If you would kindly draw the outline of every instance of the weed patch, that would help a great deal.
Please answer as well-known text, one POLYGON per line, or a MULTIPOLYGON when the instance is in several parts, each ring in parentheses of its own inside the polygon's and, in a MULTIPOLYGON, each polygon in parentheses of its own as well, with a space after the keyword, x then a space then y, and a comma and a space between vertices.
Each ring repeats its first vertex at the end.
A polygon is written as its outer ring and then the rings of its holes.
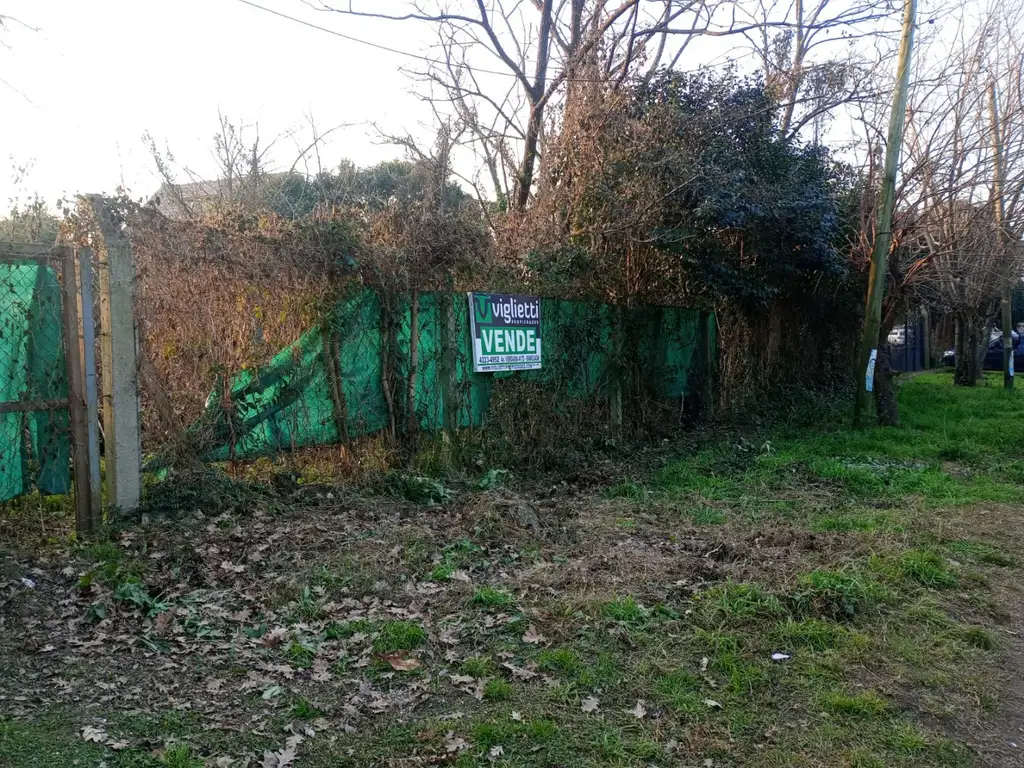
POLYGON ((373 651, 379 654, 415 649, 423 645, 427 639, 426 632, 420 625, 410 621, 390 621, 382 624, 373 643, 373 651))
POLYGON ((774 646, 787 650, 807 649, 818 652, 844 647, 858 637, 844 626, 834 621, 815 618, 807 618, 798 620, 789 619, 775 625, 770 632, 774 646))
POLYGON ((511 698, 513 694, 513 688, 511 684, 505 680, 500 678, 493 678, 486 683, 484 687, 483 694, 486 699, 494 701, 501 701, 511 698))
POLYGON ((628 626, 639 627, 647 621, 649 616, 649 611, 631 596, 627 596, 606 602, 601 607, 601 613, 605 618, 628 626))
POLYGON ((799 576, 796 590, 791 597, 797 614, 848 619, 875 608, 882 598, 884 593, 880 586, 866 574, 854 571, 837 571, 818 570, 799 576))
POLYGON ((711 588, 701 593, 697 597, 702 616, 710 621, 725 623, 735 622, 740 623, 760 619, 772 619, 785 616, 788 612, 778 597, 767 592, 761 587, 755 584, 737 583, 728 582, 711 588))
POLYGON ((822 698, 822 705, 826 712, 842 717, 864 719, 880 716, 888 710, 888 703, 876 693, 872 691, 866 691, 854 694, 850 694, 839 692, 826 693, 822 698))
POLYGON ((497 608, 506 608, 514 605, 515 601, 514 597, 508 593, 490 586, 485 586, 478 589, 473 595, 470 600, 471 604, 477 607, 490 609, 497 608))
POLYGON ((927 587, 940 588, 949 588, 957 585, 957 577, 949 568, 945 559, 935 552, 923 550, 909 550, 901 555, 894 566, 897 574, 927 587))
POLYGON ((373 627, 372 623, 364 619, 357 619, 341 622, 332 622, 328 624, 325 630, 325 637, 330 640, 348 639, 359 633, 368 633, 372 631, 373 627))

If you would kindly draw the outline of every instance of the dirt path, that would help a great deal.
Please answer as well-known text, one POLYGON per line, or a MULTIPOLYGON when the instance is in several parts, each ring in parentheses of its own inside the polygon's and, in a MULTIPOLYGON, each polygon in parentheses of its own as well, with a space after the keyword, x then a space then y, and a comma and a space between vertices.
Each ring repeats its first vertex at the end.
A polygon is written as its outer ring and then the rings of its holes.
POLYGON ((990 730, 982 735, 977 746, 984 765, 993 768, 1011 768, 1024 767, 1024 636, 1024 621, 1020 620, 1024 608, 1024 597, 1018 584, 1012 588, 1017 600, 1007 606, 1014 618, 1008 627, 1009 646, 1002 651, 1000 664, 1003 680, 1000 693, 998 709, 991 721, 990 730))
MULTIPOLYGON (((985 768, 1024 768, 1024 579, 1019 569, 995 571, 990 578, 993 611, 1005 629, 996 666, 999 670, 995 698, 998 703, 986 721, 982 732, 957 733, 965 742, 974 745, 985 768)), ((1024 517, 1024 508, 1012 506, 986 505, 964 514, 964 528, 1000 545, 1016 556, 1019 562, 1024 562, 1024 532, 1020 531, 1024 517)))

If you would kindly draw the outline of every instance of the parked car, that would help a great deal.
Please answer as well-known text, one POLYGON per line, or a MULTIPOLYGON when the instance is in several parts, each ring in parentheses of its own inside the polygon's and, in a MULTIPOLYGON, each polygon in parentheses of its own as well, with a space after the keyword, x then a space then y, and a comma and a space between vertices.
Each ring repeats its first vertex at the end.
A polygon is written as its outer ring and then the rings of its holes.
MULTIPOLYGON (((1003 344, 1001 335, 993 335, 990 339, 983 362, 983 369, 999 371, 1003 370, 1003 344)), ((1024 344, 1017 332, 1012 332, 1014 347, 1014 371, 1024 371, 1024 344)), ((955 350, 947 350, 943 356, 942 361, 943 366, 951 367, 955 366, 955 350)))

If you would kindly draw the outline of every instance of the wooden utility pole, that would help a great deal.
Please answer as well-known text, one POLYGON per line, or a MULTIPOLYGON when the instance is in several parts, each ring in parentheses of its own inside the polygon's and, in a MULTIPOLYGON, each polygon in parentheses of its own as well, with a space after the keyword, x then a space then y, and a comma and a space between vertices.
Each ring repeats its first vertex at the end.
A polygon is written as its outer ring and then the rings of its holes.
POLYGON ((916 0, 905 0, 903 24, 897 67, 897 74, 888 133, 887 146, 873 251, 871 259, 865 318, 858 372, 858 393, 855 407, 854 424, 861 425, 867 415, 874 411, 873 396, 874 369, 877 353, 888 255, 892 237, 891 231, 896 188, 896 177, 903 135, 916 15, 916 0))
MULTIPOLYGON (((996 87, 994 79, 989 85, 990 114, 994 164, 993 198, 996 227, 997 246, 1000 256, 1006 257, 1004 228, 1005 222, 1005 214, 1002 184, 1003 179, 1002 144, 1000 129, 996 87)), ((1001 308, 1003 339, 1003 356, 1004 388, 1011 391, 1014 386, 1014 359, 1012 335, 1012 309, 1011 286, 1013 276, 1008 269, 1002 284, 1001 308)))

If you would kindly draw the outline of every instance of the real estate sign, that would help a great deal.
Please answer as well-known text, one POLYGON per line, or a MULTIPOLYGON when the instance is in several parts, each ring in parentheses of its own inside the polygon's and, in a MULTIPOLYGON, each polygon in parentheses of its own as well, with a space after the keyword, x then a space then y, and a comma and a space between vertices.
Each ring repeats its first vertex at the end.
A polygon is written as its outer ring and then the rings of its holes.
POLYGON ((473 371, 478 372, 489 372, 540 369, 542 356, 541 347, 541 301, 539 297, 502 294, 470 293, 468 297, 473 353, 473 371))

